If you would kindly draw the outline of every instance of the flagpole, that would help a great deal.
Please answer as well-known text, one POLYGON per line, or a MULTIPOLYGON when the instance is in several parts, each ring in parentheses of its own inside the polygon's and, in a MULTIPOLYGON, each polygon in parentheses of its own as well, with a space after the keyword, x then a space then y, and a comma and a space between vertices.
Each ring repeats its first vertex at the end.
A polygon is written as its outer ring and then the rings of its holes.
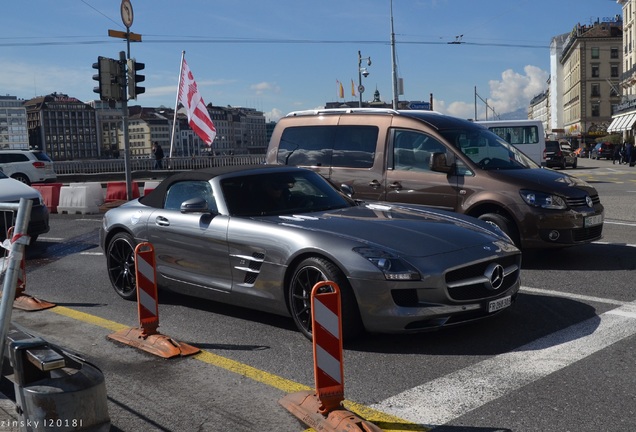
POLYGON ((172 158, 173 152, 173 148, 175 132, 176 128, 177 116, 177 112, 179 97, 179 90, 181 87, 181 83, 183 68, 183 63, 185 54, 185 50, 182 51, 182 55, 180 64, 180 68, 179 77, 176 95, 174 114, 173 123, 170 146, 169 158, 172 158))

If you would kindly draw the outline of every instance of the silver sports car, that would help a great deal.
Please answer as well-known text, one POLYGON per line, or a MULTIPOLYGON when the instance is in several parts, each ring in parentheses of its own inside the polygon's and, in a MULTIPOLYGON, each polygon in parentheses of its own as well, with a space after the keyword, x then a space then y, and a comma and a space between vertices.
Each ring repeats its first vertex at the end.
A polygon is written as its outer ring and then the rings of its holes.
POLYGON ((292 167, 259 165, 204 169, 175 174, 162 182, 148 195, 110 210, 105 214, 99 239, 107 260, 107 270, 114 289, 124 299, 137 299, 133 249, 139 242, 151 242, 155 251, 158 288, 291 317, 304 335, 311 339, 310 293, 316 282, 330 280, 340 287, 344 338, 352 338, 361 332, 404 333, 422 331, 470 321, 493 315, 514 303, 520 284, 521 253, 496 226, 454 213, 434 210, 423 206, 354 201, 340 192, 321 176, 310 170, 292 167))

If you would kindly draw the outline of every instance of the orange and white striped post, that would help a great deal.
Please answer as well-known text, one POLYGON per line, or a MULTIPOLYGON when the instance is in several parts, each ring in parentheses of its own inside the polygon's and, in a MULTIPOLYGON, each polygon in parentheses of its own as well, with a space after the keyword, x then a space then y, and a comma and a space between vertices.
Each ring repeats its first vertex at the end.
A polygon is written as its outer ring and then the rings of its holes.
POLYGON ((342 406, 344 398, 343 348, 341 303, 340 288, 334 281, 322 281, 314 285, 311 294, 312 328, 313 344, 314 370, 316 391, 302 391, 290 394, 280 399, 279 403, 307 425, 322 432, 360 431, 371 432, 382 432, 380 428, 374 424, 359 417, 342 406))
POLYGON ((135 249, 135 266, 139 327, 121 330, 108 336, 110 338, 165 358, 190 355, 200 352, 200 349, 184 343, 179 342, 167 336, 160 334, 157 330, 159 324, 158 301, 158 294, 156 278, 156 265, 154 249, 151 243, 145 242, 137 245, 135 249))
MULTIPOLYGON (((25 293, 26 289, 26 255, 23 253, 20 263, 20 270, 18 274, 15 294, 13 306, 18 309, 26 311, 36 311, 51 308, 56 306, 55 304, 36 298, 25 293)), ((11 243, 17 242, 18 238, 13 235, 14 227, 10 227, 7 233, 7 238, 10 238, 11 243)))
POLYGON ((318 282, 313 288, 311 296, 314 372, 317 396, 321 404, 319 411, 323 413, 330 411, 339 407, 344 398, 343 352, 341 316, 340 289, 336 283, 329 281, 318 282), (330 287, 328 291, 323 288, 330 287))
POLYGON ((151 243, 141 243, 135 247, 135 265, 137 288, 138 310, 139 324, 142 331, 142 335, 147 335, 156 334, 159 323, 158 300, 158 294, 156 280, 156 266, 154 248, 151 243))

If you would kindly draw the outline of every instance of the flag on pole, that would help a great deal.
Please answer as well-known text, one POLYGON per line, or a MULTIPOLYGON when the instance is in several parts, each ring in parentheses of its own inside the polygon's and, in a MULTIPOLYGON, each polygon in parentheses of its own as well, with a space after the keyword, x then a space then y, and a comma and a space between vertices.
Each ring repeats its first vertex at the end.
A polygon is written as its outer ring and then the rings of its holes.
POLYGON ((353 79, 351 79, 351 96, 356 96, 355 89, 355 85, 353 79))
POLYGON ((344 91, 342 83, 338 80, 336 80, 337 85, 338 97, 339 98, 344 98, 344 91))
POLYGON ((191 72, 184 58, 182 60, 181 74, 179 82, 178 97, 178 102, 182 104, 186 110, 189 125, 202 140, 210 147, 215 138, 216 134, 216 130, 205 104, 198 90, 197 85, 191 72))

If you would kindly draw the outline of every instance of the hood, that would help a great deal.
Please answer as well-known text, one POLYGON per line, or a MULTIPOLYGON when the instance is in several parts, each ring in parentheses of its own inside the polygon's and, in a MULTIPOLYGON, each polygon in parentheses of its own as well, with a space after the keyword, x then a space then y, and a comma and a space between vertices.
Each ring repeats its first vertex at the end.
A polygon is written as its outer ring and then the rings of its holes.
POLYGON ((22 198, 33 199, 37 198, 41 199, 41 194, 35 189, 21 182, 11 178, 0 178, 0 202, 18 202, 22 198))
POLYGON ((402 255, 421 257, 442 254, 482 245, 498 244, 497 248, 516 250, 507 238, 496 233, 491 226, 476 219, 448 212, 437 211, 418 206, 408 206, 385 203, 374 203, 332 211, 293 215, 271 216, 263 219, 290 227, 330 234, 364 244, 373 244, 392 249, 402 255))
POLYGON ((535 168, 531 169, 501 170, 488 171, 489 174, 495 178, 501 179, 509 183, 514 182, 521 189, 531 189, 549 193, 556 193, 564 196, 571 197, 585 195, 597 195, 596 189, 585 181, 571 175, 545 168, 535 168))

